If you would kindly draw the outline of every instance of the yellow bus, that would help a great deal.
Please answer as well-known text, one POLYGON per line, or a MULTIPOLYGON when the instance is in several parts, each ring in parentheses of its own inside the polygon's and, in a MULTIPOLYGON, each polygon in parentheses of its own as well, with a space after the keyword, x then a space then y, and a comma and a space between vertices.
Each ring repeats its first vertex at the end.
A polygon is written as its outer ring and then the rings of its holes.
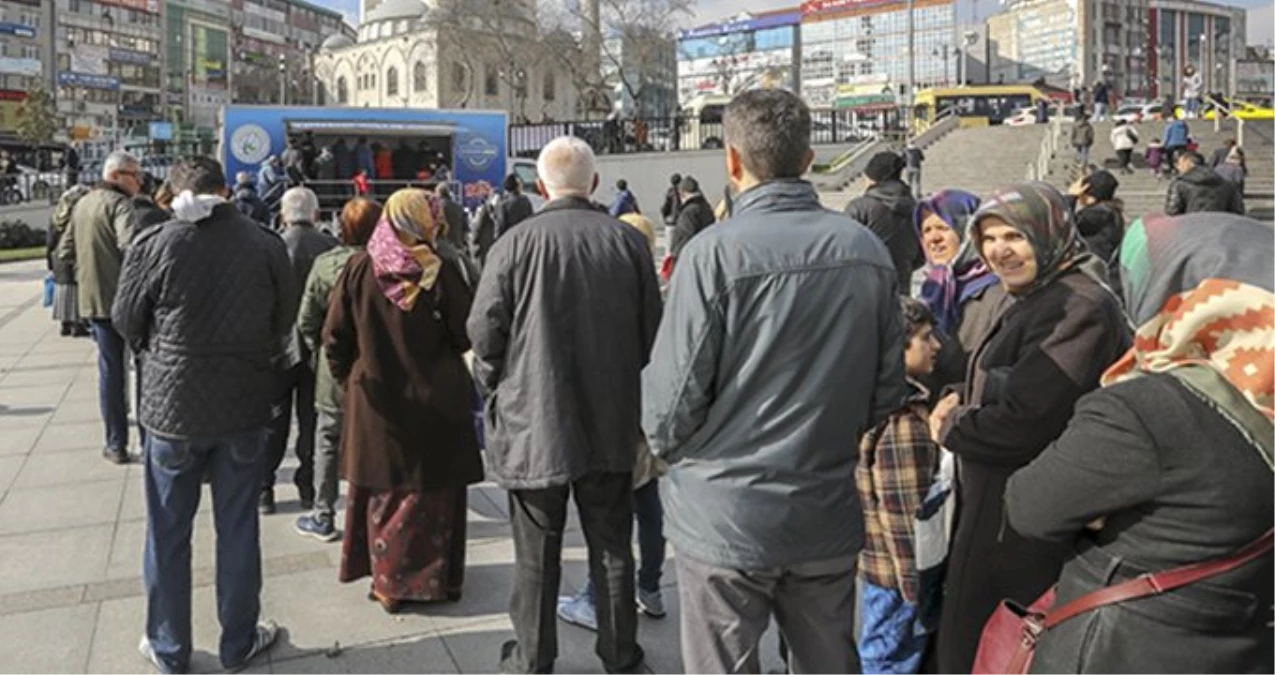
POLYGON ((1000 124, 1013 115, 1016 110, 1034 105, 1047 97, 1036 88, 1029 85, 986 85, 954 88, 927 89, 916 92, 914 103, 914 123, 919 130, 925 128, 941 114, 950 109, 958 116, 962 127, 1000 124))

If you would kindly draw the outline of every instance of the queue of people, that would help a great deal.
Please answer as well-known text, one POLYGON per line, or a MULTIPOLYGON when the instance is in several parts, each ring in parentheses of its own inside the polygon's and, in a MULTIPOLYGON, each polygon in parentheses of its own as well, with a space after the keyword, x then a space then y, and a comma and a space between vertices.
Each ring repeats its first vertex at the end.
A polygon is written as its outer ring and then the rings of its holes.
POLYGON ((55 259, 75 268, 59 282, 97 341, 107 459, 127 462, 126 352, 137 356, 148 525, 144 575, 149 611, 139 653, 160 672, 186 672, 192 651, 190 536, 203 478, 213 483, 222 666, 240 669, 274 644, 280 628, 261 616, 260 516, 274 511, 274 476, 297 418, 299 534, 342 545, 338 581, 369 583, 368 599, 393 614, 407 605, 464 602, 467 487, 488 477, 508 492, 515 562, 509 612, 514 635, 491 654, 501 672, 552 672, 559 619, 597 631, 597 653, 608 672, 640 672, 647 656, 638 639, 639 614, 663 618, 666 546, 675 552, 682 659, 687 672, 760 672, 760 637, 776 621, 790 672, 973 672, 999 604, 1030 605, 1053 590, 1059 607, 1143 574, 1229 559, 1256 546, 1261 556, 1176 591, 1094 606, 1037 637, 1035 672, 1271 671, 1271 486, 1275 319, 1271 229, 1211 203, 1191 214, 1127 217, 1111 173, 1089 173, 1065 194, 1043 183, 1016 184, 980 196, 951 188, 916 196, 902 179, 908 160, 891 152, 870 159, 868 193, 841 213, 825 210, 804 175, 813 160, 810 109, 791 92, 758 89, 737 95, 723 114, 730 204, 719 224, 695 177, 676 176, 661 212, 673 240, 662 294, 654 258, 655 226, 622 197, 619 218, 592 200, 599 180, 592 148, 570 136, 549 143, 538 158, 539 190, 550 202, 533 214, 516 180, 466 224, 446 194, 405 187, 383 201, 355 197, 340 210, 340 241, 314 228, 320 203, 312 190, 295 186, 280 195, 282 230, 264 227, 234 202, 219 163, 199 156, 177 163, 160 199, 149 200, 137 160, 122 152, 107 158, 102 185, 68 196, 55 259), (569 501, 575 501, 588 552, 589 583, 578 595, 558 596, 569 501), (946 466, 952 467, 954 520, 937 539, 919 537, 918 524, 946 466), (337 524, 339 476, 347 480, 343 526, 337 524))

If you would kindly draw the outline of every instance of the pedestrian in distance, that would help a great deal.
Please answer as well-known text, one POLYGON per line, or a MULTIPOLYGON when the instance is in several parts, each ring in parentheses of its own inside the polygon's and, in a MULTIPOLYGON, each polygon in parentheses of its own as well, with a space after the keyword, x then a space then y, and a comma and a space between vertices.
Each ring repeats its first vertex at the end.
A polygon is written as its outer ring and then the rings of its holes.
POLYGON ((371 576, 370 598, 391 614, 405 602, 455 602, 461 599, 465 569, 467 486, 482 480, 483 472, 472 414, 474 387, 462 355, 471 348, 464 325, 473 297, 457 266, 439 255, 434 246, 444 221, 441 204, 424 189, 410 188, 395 192, 388 200, 364 252, 354 254, 337 280, 324 326, 323 341, 333 378, 345 387, 343 436, 344 474, 348 482, 346 521, 339 580, 346 583, 371 576))
POLYGON ((534 208, 530 200, 523 192, 522 182, 516 175, 511 173, 506 177, 503 185, 504 191, 498 199, 492 211, 494 240, 498 240, 533 214, 534 208))
POLYGON ((1162 167, 1164 163, 1165 152, 1162 144, 1159 138, 1153 138, 1148 144, 1147 148, 1144 153, 1144 159, 1150 172, 1159 180, 1163 177, 1162 167))
POLYGON ((679 187, 682 177, 679 173, 673 173, 670 178, 670 186, 667 191, 660 210, 664 225, 671 228, 676 224, 678 215, 682 207, 681 194, 679 187))
POLYGON ((377 202, 363 198, 356 198, 346 203, 339 217, 342 245, 319 254, 315 259, 302 294, 297 321, 297 331, 305 349, 312 355, 312 366, 316 374, 315 394, 316 436, 314 467, 314 511, 298 518, 295 528, 299 534, 327 542, 335 541, 341 535, 335 525, 335 510, 339 492, 340 447, 344 418, 344 389, 333 377, 322 339, 322 333, 332 295, 342 272, 352 257, 363 250, 381 216, 382 208, 377 202))
POLYGON ((1237 147, 1237 141, 1233 138, 1228 138, 1223 141, 1221 146, 1215 149, 1208 163, 1210 167, 1215 169, 1226 161, 1233 148, 1237 147))
POLYGON ((669 464, 664 500, 667 534, 676 551, 683 660, 687 672, 760 672, 758 643, 774 616, 790 649, 792 672, 855 672, 859 665, 853 635, 855 567, 865 533, 854 477, 860 437, 901 405, 906 395, 897 274, 886 247, 875 235, 849 218, 823 209, 813 186, 801 178, 813 160, 810 111, 797 95, 778 89, 758 89, 739 94, 726 107, 724 117, 727 175, 738 192, 729 224, 706 229, 682 250, 651 360, 642 377, 643 425, 655 454, 669 464))
MULTIPOLYGON (((315 377, 313 354, 294 330, 285 339, 281 353, 275 359, 276 382, 273 391, 272 420, 266 431, 267 460, 260 484, 260 509, 263 514, 273 514, 276 509, 274 488, 277 472, 286 454, 294 412, 297 423, 295 453, 300 463, 293 475, 293 482, 297 489, 302 510, 311 510, 314 505, 314 454, 316 426, 315 397, 315 377)), ((293 306, 299 306, 302 293, 316 258, 321 254, 337 246, 337 240, 315 227, 321 210, 317 196, 307 187, 290 188, 281 199, 282 236, 288 255, 294 295, 290 300, 293 306)))
POLYGON ((53 275, 55 285, 52 312, 53 320, 60 323, 60 336, 89 337, 90 333, 87 321, 82 319, 80 313, 75 261, 71 259, 65 260, 59 257, 58 250, 61 239, 71 226, 71 218, 76 203, 91 191, 91 187, 81 184, 73 184, 61 194, 51 216, 46 238, 46 254, 48 271, 53 275))
POLYGON ((1111 93, 1108 84, 1104 81, 1100 81, 1093 86, 1094 112, 1094 120, 1099 122, 1106 121, 1109 106, 1111 93))
POLYGON ((900 408, 865 434, 861 442, 855 478, 864 513, 865 539, 858 563, 862 628, 858 644, 864 673, 918 673, 928 638, 919 616, 920 593, 916 557, 916 535, 914 522, 938 467, 939 449, 928 436, 929 392, 919 380, 932 374, 941 345, 936 334, 936 319, 923 302, 905 297, 900 299, 907 344, 904 356, 908 395, 900 408))
POLYGON ((270 209, 259 195, 251 173, 247 171, 240 171, 236 177, 236 183, 233 190, 232 203, 245 216, 265 226, 269 224, 271 217, 270 209))
POLYGON ((637 672, 645 660, 637 641, 637 616, 632 548, 633 472, 642 435, 639 423, 641 389, 640 374, 659 323, 661 303, 652 257, 645 238, 634 228, 607 215, 589 200, 598 183, 593 151, 584 140, 564 136, 546 144, 537 161, 540 192, 551 200, 535 215, 496 242, 488 256, 467 326, 473 345, 473 371, 487 408, 485 421, 489 475, 508 492, 516 563, 510 612, 515 638, 501 646, 500 671, 522 673, 551 672, 557 655, 557 606, 568 499, 573 493, 587 546, 599 631, 596 650, 607 672, 637 672))
POLYGON ((1166 195, 1165 214, 1172 215, 1211 211, 1216 212, 1229 212, 1241 215, 1245 214, 1244 200, 1238 187, 1204 164, 1203 157, 1197 152, 1185 150, 1176 153, 1176 167, 1178 175, 1170 184, 1166 195))
POLYGON ((1186 121, 1179 119, 1174 119, 1166 125, 1163 143, 1165 151, 1165 159, 1164 164, 1168 173, 1173 176, 1176 171, 1178 154, 1187 150, 1190 143, 1190 131, 1186 121))
POLYGON ((846 206, 846 214, 878 236, 885 245, 895 266, 898 285, 902 293, 910 293, 912 273, 923 265, 924 259, 912 219, 916 202, 909 188, 900 178, 907 162, 895 152, 879 152, 870 159, 864 173, 870 185, 864 193, 846 206))
POLYGON ((615 185, 616 195, 609 209, 610 215, 614 218, 618 218, 628 213, 641 213, 636 198, 630 190, 626 179, 618 179, 615 185))
POLYGON ((1248 173, 1244 151, 1240 146, 1232 146, 1229 151, 1225 160, 1213 169, 1216 173, 1236 187, 1238 193, 1243 197, 1245 190, 1245 183, 1248 173))
POLYGON ((104 458, 118 464, 128 463, 128 407, 126 389, 126 344, 112 321, 111 308, 117 292, 125 252, 132 242, 135 223, 133 197, 141 190, 142 172, 138 159, 126 152, 117 150, 106 158, 102 170, 102 181, 76 202, 67 228, 59 242, 57 255, 60 260, 74 263, 80 316, 88 321, 98 352, 99 405, 105 428, 104 458))
POLYGON ((1062 545, 1025 539, 1003 528, 1005 483, 1015 470, 1028 464, 1064 431, 1077 398, 1098 386, 1099 377, 1129 346, 1130 338, 1118 299, 1106 285, 1105 265, 1083 250, 1064 196, 1046 183, 1026 183, 999 189, 986 199, 971 220, 968 237, 979 244, 979 254, 1013 298, 981 340, 962 391, 946 396, 935 405, 930 422, 932 438, 957 457, 959 514, 952 540, 936 650, 938 672, 971 672, 982 628, 1000 601, 1010 599, 1027 606, 1053 584, 1069 551, 1062 545))
POLYGON ((442 205, 444 211, 446 228, 444 238, 450 242, 460 251, 465 251, 468 235, 468 227, 466 215, 463 207, 453 198, 451 186, 446 182, 438 184, 435 188, 435 196, 442 205))
POLYGON ((916 144, 915 138, 909 139, 903 153, 905 161, 905 181, 911 190, 914 197, 919 197, 922 193, 922 165, 925 160, 925 156, 923 152, 916 144))
POLYGON ((147 525, 143 576, 147 599, 146 629, 138 650, 160 673, 187 673, 193 644, 191 625, 191 534, 205 474, 211 483, 216 540, 216 580, 221 637, 219 655, 222 666, 235 673, 274 644, 279 628, 271 621, 260 621, 261 559, 258 515, 255 509, 265 452, 264 429, 270 418, 272 374, 268 366, 281 340, 292 331, 296 312, 295 295, 285 247, 279 236, 240 214, 227 200, 226 180, 220 164, 206 156, 179 160, 169 177, 178 195, 174 202, 174 221, 142 233, 127 254, 111 316, 121 335, 142 357, 142 378, 146 383, 138 414, 146 429, 144 461, 147 525))
POLYGON ((1132 156, 1135 148, 1140 139, 1134 127, 1126 121, 1122 119, 1116 121, 1110 137, 1110 141, 1117 155, 1118 168, 1127 175, 1133 174, 1132 161, 1132 156))
POLYGON ((675 261, 685 246, 697 235, 716 222, 712 207, 702 193, 699 183, 693 176, 682 177, 679 187, 679 195, 682 205, 673 230, 670 235, 669 253, 675 261))
POLYGON ((1072 145, 1076 152, 1076 164, 1083 169, 1088 166, 1090 149, 1094 142, 1094 129, 1086 115, 1080 114, 1073 126, 1070 139, 1072 145))

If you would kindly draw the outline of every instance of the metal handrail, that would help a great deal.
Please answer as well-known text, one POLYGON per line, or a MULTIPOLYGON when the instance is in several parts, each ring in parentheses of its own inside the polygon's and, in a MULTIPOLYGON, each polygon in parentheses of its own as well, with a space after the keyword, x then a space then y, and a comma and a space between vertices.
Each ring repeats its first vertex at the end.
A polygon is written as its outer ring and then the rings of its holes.
POLYGON ((1047 178, 1051 162, 1056 153, 1061 132, 1061 123, 1056 119, 1052 119, 1047 123, 1049 126, 1041 142, 1038 154, 1034 162, 1028 163, 1025 173, 1028 180, 1035 180, 1042 181, 1047 178))

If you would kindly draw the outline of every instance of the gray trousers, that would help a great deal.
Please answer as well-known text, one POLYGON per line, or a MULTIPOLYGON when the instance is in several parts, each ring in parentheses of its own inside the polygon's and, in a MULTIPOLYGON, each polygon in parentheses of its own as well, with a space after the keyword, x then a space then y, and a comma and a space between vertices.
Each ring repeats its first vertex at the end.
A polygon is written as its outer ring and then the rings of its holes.
POLYGON ((760 673, 759 643, 774 614, 789 651, 790 673, 860 673, 860 664, 854 640, 856 556, 761 570, 738 570, 715 567, 678 555, 676 559, 681 610, 681 640, 685 673, 760 673))
POLYGON ((327 519, 330 523, 334 518, 336 502, 339 497, 339 476, 340 446, 343 422, 343 411, 316 408, 316 439, 314 465, 314 486, 315 490, 314 517, 327 519))

